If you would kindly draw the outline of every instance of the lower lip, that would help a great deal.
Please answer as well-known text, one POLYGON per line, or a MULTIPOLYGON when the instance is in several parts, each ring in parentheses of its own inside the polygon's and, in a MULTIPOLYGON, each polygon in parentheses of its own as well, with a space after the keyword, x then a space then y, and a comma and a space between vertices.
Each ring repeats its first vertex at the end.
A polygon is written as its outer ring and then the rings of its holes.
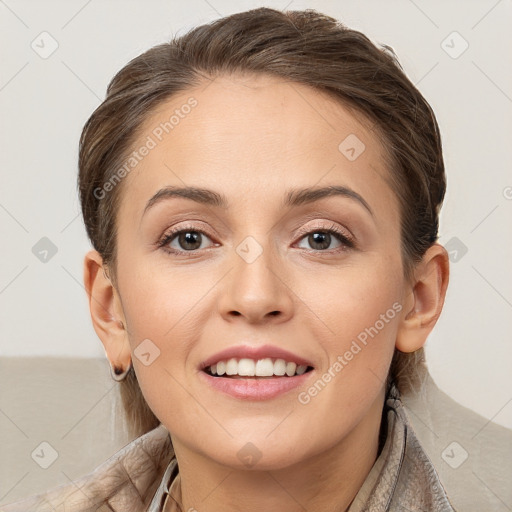
POLYGON ((200 370, 201 378, 205 379, 207 383, 215 389, 236 398, 250 400, 266 400, 276 397, 292 390, 302 385, 310 376, 314 370, 309 370, 311 371, 291 377, 256 378, 252 377, 244 378, 232 378, 214 377, 200 370))

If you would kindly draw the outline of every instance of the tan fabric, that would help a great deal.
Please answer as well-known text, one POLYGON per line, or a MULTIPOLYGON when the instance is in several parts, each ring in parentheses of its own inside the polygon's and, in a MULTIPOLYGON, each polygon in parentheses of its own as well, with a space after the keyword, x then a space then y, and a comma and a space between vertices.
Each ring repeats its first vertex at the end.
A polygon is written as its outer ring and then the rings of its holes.
MULTIPOLYGON (((408 393, 403 399, 418 438, 437 470, 450 498, 456 509, 465 512, 512 512, 512 430, 493 422, 456 402, 439 388, 427 372, 423 384, 416 393, 408 393)), ((480 383, 485 387, 485 382, 480 383)))
POLYGON ((405 510, 412 512, 450 512, 455 510, 449 500, 445 490, 432 463, 425 453, 416 436, 410 423, 399 394, 396 388, 392 388, 390 395, 386 401, 385 410, 387 417, 387 435, 384 447, 368 476, 353 502, 348 512, 365 512, 374 511, 397 512, 405 510))
POLYGON ((111 512, 137 512, 146 511, 173 453, 169 433, 164 426, 160 426, 131 442, 89 474, 71 484, 63 485, 15 503, 0 507, 0 512, 111 512))

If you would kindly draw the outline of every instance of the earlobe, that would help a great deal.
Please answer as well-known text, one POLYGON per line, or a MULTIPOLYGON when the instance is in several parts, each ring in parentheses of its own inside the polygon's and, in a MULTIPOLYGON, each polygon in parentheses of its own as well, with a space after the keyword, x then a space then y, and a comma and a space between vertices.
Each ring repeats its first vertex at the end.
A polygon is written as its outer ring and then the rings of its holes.
POLYGON ((131 357, 130 347, 126 328, 126 323, 118 295, 105 269, 101 255, 96 250, 91 250, 84 257, 84 283, 88 298, 91 317, 94 329, 101 341, 111 365, 126 369, 130 363, 131 357))
POLYGON ((414 352, 423 346, 436 323, 442 311, 449 279, 449 261, 448 254, 444 247, 435 242, 426 252, 421 261, 417 266, 414 273, 414 281, 411 285, 410 296, 410 301, 404 309, 404 315, 400 322, 395 347, 402 352, 414 352))

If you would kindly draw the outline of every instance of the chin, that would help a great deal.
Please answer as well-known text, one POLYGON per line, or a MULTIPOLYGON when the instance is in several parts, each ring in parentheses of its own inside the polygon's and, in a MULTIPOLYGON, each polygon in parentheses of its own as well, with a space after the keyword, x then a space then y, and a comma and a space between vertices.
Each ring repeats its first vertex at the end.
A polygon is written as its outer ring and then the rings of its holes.
POLYGON ((270 454, 268 450, 260 449, 255 445, 249 442, 239 449, 235 457, 231 456, 227 457, 215 458, 217 462, 228 467, 236 470, 259 471, 274 471, 284 469, 301 462, 302 460, 299 454, 295 453, 291 457, 290 450, 282 453, 275 453, 270 454))
POLYGON ((216 443, 211 441, 204 454, 219 464, 238 470, 259 471, 267 471, 283 469, 301 462, 307 455, 305 451, 304 438, 300 442, 291 436, 283 437, 269 441, 268 430, 260 436, 247 436, 231 439, 226 443, 216 443), (212 452, 212 444, 216 446, 216 450, 212 452), (301 446, 301 451, 297 450, 297 446, 301 446))

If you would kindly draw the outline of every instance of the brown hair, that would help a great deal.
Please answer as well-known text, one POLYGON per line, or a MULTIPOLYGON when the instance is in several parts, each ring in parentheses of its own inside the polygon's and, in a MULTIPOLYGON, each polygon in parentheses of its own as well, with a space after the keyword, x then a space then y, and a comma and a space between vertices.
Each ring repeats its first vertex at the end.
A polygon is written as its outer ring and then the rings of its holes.
MULTIPOLYGON (((112 179, 128 154, 142 124, 159 104, 174 95, 222 74, 241 73, 263 73, 310 86, 335 98, 372 122, 385 150, 391 181, 401 207, 401 238, 405 277, 410 278, 414 266, 437 239, 439 210, 443 200, 446 186, 440 134, 435 116, 429 104, 406 76, 392 49, 386 45, 375 46, 364 34, 348 28, 338 21, 312 9, 284 12, 269 8, 260 8, 228 16, 195 28, 180 37, 154 47, 132 60, 117 73, 109 84, 106 97, 85 124, 80 141, 78 182, 83 215, 88 235, 94 247, 101 255, 116 287, 116 219, 122 188, 122 182, 106 195, 96 192, 112 179)), ((121 385, 121 394, 131 434, 138 436, 160 424, 143 398, 133 367, 121 385)), ((388 386, 393 381, 402 392, 412 388, 424 367, 424 353, 422 348, 410 354, 395 350, 388 378, 388 386)))

